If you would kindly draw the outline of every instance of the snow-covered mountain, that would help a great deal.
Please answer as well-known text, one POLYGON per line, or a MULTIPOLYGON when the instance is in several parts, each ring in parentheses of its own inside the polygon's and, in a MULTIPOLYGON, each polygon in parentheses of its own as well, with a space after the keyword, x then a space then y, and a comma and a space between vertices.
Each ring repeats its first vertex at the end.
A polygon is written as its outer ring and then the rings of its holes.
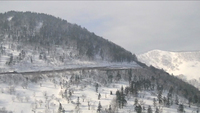
MULTIPOLYGON (((149 67, 138 61, 135 55, 119 46, 94 34, 75 24, 68 23, 67 21, 50 15, 27 12, 20 12, 10 11, 0 15, 0 113, 74 113, 92 113, 96 112, 103 113, 114 113, 135 112, 139 113, 144 112, 169 113, 184 112, 189 113, 195 111, 199 112, 198 103, 199 105, 200 92, 197 88, 183 81, 176 77, 170 75, 164 71, 151 66, 149 67)), ((171 61, 163 60, 166 64, 171 61)))
POLYGON ((145 63, 150 66, 151 65, 157 68, 162 69, 166 71, 170 74, 177 75, 184 77, 186 77, 185 79, 189 80, 194 79, 199 80, 200 76, 200 51, 190 52, 173 52, 158 50, 153 50, 146 53, 142 54, 141 54, 137 56, 139 61, 145 63))

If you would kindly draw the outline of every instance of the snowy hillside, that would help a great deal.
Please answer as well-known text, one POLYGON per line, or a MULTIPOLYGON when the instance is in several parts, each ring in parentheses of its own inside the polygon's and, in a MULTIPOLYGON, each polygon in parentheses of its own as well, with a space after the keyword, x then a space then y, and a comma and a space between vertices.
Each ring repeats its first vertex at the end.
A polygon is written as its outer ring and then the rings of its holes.
POLYGON ((31 75, 26 74, 20 75, 22 74, 6 74, 0 76, 0 112, 3 113, 69 113, 95 113, 99 110, 99 113, 139 113, 143 112, 152 113, 154 112, 159 113, 172 113, 183 112, 190 113, 198 110, 197 104, 192 104, 193 99, 190 101, 183 97, 182 92, 180 92, 178 96, 176 92, 176 87, 169 89, 167 83, 164 87, 160 84, 162 79, 158 80, 151 80, 151 71, 148 71, 148 76, 144 75, 145 69, 133 69, 132 70, 128 69, 118 70, 114 69, 100 70, 96 69, 90 70, 84 70, 68 71, 60 73, 50 73, 42 74, 36 73, 31 75), (141 80, 140 77, 146 78, 141 80))
POLYGON ((150 66, 151 65, 155 67, 160 69, 164 69, 166 71, 170 74, 177 75, 181 75, 179 76, 185 77, 182 75, 185 75, 186 79, 190 80, 193 79, 199 80, 200 76, 200 51, 192 52, 171 52, 158 50, 154 50, 140 55, 138 55, 138 60, 144 63, 145 63, 150 66))
POLYGON ((135 61, 138 61, 135 55, 121 47, 90 32, 86 29, 82 27, 75 24, 70 23, 65 20, 49 15, 40 13, 24 12, 10 11, 5 13, 0 13, 0 72, 15 71, 33 71, 46 70, 61 69, 70 67, 101 66, 99 67, 118 64, 122 63, 131 64, 135 65, 135 61))
POLYGON ((66 69, 71 68, 92 67, 138 67, 137 63, 133 62, 128 63, 128 62, 111 62, 100 60, 85 60, 76 58, 74 54, 76 54, 77 50, 76 52, 73 48, 63 48, 59 46, 53 47, 51 48, 54 50, 48 50, 51 52, 47 53, 49 52, 44 48, 39 48, 44 51, 41 55, 41 50, 36 49, 32 49, 32 46, 24 46, 23 44, 10 41, 8 41, 9 39, 4 37, 4 41, 0 42, 2 53, 0 56, 0 73, 3 72, 11 72, 15 71, 20 72, 39 71, 52 70, 66 69), (60 53, 64 54, 64 61, 60 60, 60 53), (24 49, 18 49, 19 47, 24 49))

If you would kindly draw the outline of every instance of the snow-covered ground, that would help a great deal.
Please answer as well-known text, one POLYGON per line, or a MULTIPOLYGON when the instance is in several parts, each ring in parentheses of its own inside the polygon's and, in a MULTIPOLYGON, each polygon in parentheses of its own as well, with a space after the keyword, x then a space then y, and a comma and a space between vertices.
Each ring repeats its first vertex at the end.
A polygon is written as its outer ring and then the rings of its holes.
MULTIPOLYGON (((124 88, 129 85, 128 81, 122 79, 119 81, 115 81, 112 83, 104 85, 99 81, 95 81, 95 75, 99 73, 94 72, 91 74, 87 74, 80 76, 81 82, 74 82, 71 78, 81 73, 78 71, 76 72, 71 72, 56 74, 56 73, 44 75, 38 75, 39 78, 34 78, 36 75, 32 78, 32 80, 30 76, 16 75, 2 75, 0 81, 1 81, 0 86, 1 90, 0 95, 0 109, 5 109, 14 113, 57 113, 59 107, 59 103, 61 103, 63 107, 67 113, 74 113, 78 111, 82 113, 96 113, 99 102, 101 103, 102 107, 102 111, 109 108, 109 105, 111 105, 113 110, 115 105, 114 100, 116 97, 115 92, 123 86, 124 88), (95 83, 99 83, 99 87, 96 93, 95 83), (80 107, 76 109, 78 99, 79 96, 80 107), (99 92, 102 98, 98 99, 98 96, 99 92), (65 90, 67 90, 66 94, 69 98, 66 98, 65 94, 65 90), (72 95, 69 97, 69 92, 72 92, 72 95), (88 103, 91 107, 89 109, 88 103), (112 95, 109 93, 112 91, 112 95)), ((138 99, 138 103, 145 107, 146 110, 142 110, 146 112, 149 105, 152 107, 153 112, 155 111, 155 107, 153 107, 153 98, 157 98, 157 90, 153 91, 143 91, 139 92, 139 97, 130 96, 126 96, 127 104, 123 109, 119 109, 114 112, 122 113, 126 112, 127 113, 133 113, 136 111, 134 110, 135 106, 134 103, 136 98, 138 99)), ((157 106, 164 111, 161 113, 177 113, 178 105, 173 105, 169 107, 165 107, 161 104, 160 106, 156 101, 157 106)), ((194 106, 188 107, 187 100, 180 98, 180 103, 184 103, 184 108, 186 113, 191 113, 198 108, 194 106)), ((167 96, 167 92, 163 91, 163 96, 167 96)))

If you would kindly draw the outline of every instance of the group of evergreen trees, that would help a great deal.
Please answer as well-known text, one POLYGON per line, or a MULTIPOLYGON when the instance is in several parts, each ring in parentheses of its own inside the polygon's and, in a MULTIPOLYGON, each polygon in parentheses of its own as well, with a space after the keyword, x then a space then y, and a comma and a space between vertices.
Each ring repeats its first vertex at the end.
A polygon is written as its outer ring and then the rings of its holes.
POLYGON ((119 108, 123 108, 127 103, 127 101, 126 101, 123 87, 121 87, 121 91, 117 90, 116 93, 116 103, 117 103, 119 108))
MULTIPOLYGON (((143 71, 137 70, 126 70, 126 72, 121 73, 121 71, 114 70, 114 71, 109 70, 106 73, 108 77, 108 80, 111 84, 113 81, 118 81, 123 78, 125 81, 126 77, 129 82, 129 86, 125 87, 125 89, 122 87, 120 91, 118 90, 116 93, 116 102, 119 108, 123 108, 126 102, 127 102, 126 97, 126 96, 130 95, 134 97, 136 97, 135 102, 135 112, 140 113, 144 110, 143 106, 138 103, 137 97, 140 96, 141 99, 141 95, 139 95, 139 92, 144 91, 153 91, 157 92, 157 98, 152 99, 152 102, 155 108, 155 113, 160 113, 162 110, 158 107, 161 105, 165 107, 169 107, 173 105, 177 105, 177 111, 182 113, 183 111, 184 113, 184 106, 186 106, 179 102, 181 97, 188 99, 188 107, 189 105, 189 108, 191 103, 195 104, 200 103, 199 99, 200 100, 198 95, 200 94, 199 90, 179 79, 161 70, 155 68, 151 69, 153 67, 149 67, 145 68, 151 70, 147 70, 143 69, 143 71), (192 94, 191 92, 197 92, 192 94), (147 72, 144 74, 145 70, 147 72), (162 93, 165 92, 165 94, 162 93)), ((147 110, 148 113, 152 113, 152 109, 150 105, 147 110)))

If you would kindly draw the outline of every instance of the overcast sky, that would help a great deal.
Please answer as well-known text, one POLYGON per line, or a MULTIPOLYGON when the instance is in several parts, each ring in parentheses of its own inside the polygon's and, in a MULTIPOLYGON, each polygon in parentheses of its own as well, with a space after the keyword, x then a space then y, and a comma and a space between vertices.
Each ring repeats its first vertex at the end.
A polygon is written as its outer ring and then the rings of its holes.
POLYGON ((30 2, 22 1, 0 1, 0 12, 3 13, 7 11, 13 10, 20 11, 28 11, 44 13, 53 15, 61 18, 66 20, 71 23, 75 23, 102 37, 111 41, 134 53, 139 54, 155 49, 158 49, 172 51, 189 51, 200 50, 200 2, 196 1, 56 1, 28 1, 30 2))

